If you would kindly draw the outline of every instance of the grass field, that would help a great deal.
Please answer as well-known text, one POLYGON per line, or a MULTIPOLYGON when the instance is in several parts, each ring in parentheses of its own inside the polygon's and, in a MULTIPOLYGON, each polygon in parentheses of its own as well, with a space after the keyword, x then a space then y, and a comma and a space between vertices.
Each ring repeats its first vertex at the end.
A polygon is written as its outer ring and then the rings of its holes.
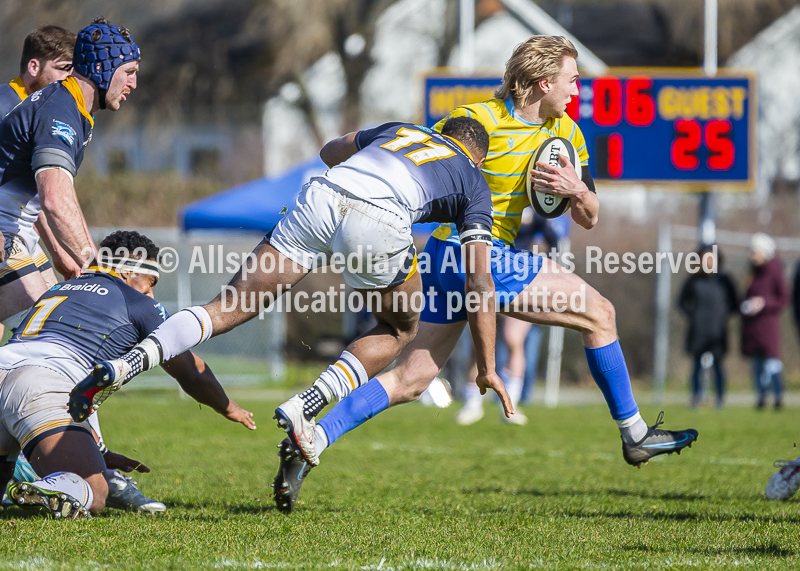
MULTIPOLYGON (((639 471, 622 462, 618 434, 604 407, 528 408, 531 423, 525 428, 502 426, 494 410, 480 424, 464 429, 452 423, 456 407, 442 411, 413 404, 390 411, 344 438, 322 456, 322 465, 310 473, 294 514, 287 517, 272 509, 270 484, 277 465, 275 446, 282 436, 270 419, 275 403, 248 399, 244 389, 233 396, 256 413, 260 428, 254 434, 171 392, 120 394, 109 400, 101 411, 107 440, 115 449, 147 462, 154 472, 137 478, 144 492, 167 503, 169 512, 155 517, 110 512, 87 522, 55 522, 14 508, 0 513, 0 569, 326 569, 663 569, 738 567, 761 569, 800 567, 798 501, 770 503, 762 495, 775 458, 795 458, 796 411, 758 413, 747 408, 693 411, 672 406, 665 416, 669 427, 697 427, 700 440, 682 455, 656 459, 639 471)), ((658 411, 646 406, 645 417, 652 423, 658 411)))

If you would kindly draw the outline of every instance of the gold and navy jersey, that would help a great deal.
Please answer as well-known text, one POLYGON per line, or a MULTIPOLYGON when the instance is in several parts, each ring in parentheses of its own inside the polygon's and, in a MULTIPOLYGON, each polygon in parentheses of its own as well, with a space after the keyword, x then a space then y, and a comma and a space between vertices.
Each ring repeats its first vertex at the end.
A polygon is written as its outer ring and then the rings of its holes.
MULTIPOLYGON (((38 342, 61 346, 80 358, 86 366, 119 357, 143 340, 168 317, 166 311, 160 303, 125 284, 115 273, 91 269, 78 277, 55 285, 39 299, 16 330, 6 346, 15 354, 20 353, 13 349, 21 344, 34 347, 38 342)), ((0 363, 6 353, 3 347, 0 351, 0 363)))
POLYGON ((360 199, 409 218, 410 223, 439 222, 454 223, 459 230, 476 223, 488 229, 492 224, 492 207, 489 187, 467 151, 458 141, 422 126, 394 122, 358 132, 355 142, 359 151, 343 162, 327 171, 325 178, 360 199))
MULTIPOLYGON (((557 119, 552 118, 541 124, 527 122, 516 114, 513 100, 492 99, 481 103, 459 106, 433 127, 439 132, 448 118, 466 116, 478 120, 486 129, 490 138, 489 152, 481 169, 491 189, 494 221, 492 232, 495 239, 506 245, 512 245, 521 224, 522 212, 530 203, 526 189, 526 174, 531 159, 538 148, 546 139, 558 136, 569 140, 577 150, 583 169, 587 168, 589 157, 584 137, 576 123, 567 115, 557 119)), ((442 240, 455 239, 452 226, 443 225, 433 232, 433 236, 442 240)))
POLYGON ((7 84, 0 85, 0 121, 15 107, 22 101, 26 99, 28 95, 20 76, 19 76, 7 84))
POLYGON ((13 109, 0 124, 0 233, 29 235, 41 209, 35 179, 35 172, 42 167, 61 167, 75 177, 84 157, 84 149, 91 137, 93 119, 86 110, 83 95, 75 78, 69 77, 65 80, 53 83, 34 93, 13 109))

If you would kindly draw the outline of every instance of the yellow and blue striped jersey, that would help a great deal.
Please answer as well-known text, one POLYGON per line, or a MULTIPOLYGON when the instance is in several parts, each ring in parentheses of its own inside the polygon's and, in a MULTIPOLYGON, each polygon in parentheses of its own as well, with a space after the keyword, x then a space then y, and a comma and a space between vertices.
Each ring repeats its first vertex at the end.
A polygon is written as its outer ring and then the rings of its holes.
MULTIPOLYGON (((516 115, 513 100, 490 99, 484 102, 458 107, 433 127, 439 132, 449 117, 467 116, 478 120, 486 129, 490 138, 489 151, 482 170, 492 192, 493 212, 493 237, 505 244, 512 245, 519 229, 523 210, 531 204, 527 195, 525 178, 531 158, 538 148, 546 139, 558 136, 569 140, 577 150, 583 168, 587 168, 589 156, 583 134, 575 122, 567 115, 557 119, 552 118, 541 124, 528 122, 516 115)), ((452 239, 458 241, 453 225, 442 225, 434 231, 433 236, 443 240, 452 239)))

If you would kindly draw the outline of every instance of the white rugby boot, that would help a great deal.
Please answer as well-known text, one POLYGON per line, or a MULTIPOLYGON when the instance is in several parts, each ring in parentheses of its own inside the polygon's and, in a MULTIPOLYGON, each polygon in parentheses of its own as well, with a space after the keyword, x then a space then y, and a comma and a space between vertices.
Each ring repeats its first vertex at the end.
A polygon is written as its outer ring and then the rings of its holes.
POLYGON ((319 466, 319 458, 314 445, 315 418, 306 418, 304 411, 304 402, 298 394, 276 408, 273 418, 277 420, 278 427, 285 431, 295 447, 312 466, 319 466))

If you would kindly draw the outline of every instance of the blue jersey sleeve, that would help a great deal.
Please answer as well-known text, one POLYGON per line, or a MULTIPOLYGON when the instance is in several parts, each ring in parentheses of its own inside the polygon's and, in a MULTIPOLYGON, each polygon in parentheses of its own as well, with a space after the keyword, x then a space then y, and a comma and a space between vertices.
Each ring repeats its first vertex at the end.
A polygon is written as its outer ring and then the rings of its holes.
POLYGON ((455 222, 460 235, 465 228, 476 224, 481 225, 491 230, 493 223, 493 208, 492 204, 491 191, 486 181, 482 175, 477 176, 476 184, 467 195, 468 202, 462 220, 455 222))
POLYGON ((129 316, 132 323, 138 332, 139 338, 139 342, 143 340, 168 318, 167 312, 161 303, 131 288, 125 288, 124 296, 128 305, 129 316))
POLYGON ((367 129, 357 132, 355 140, 356 145, 359 151, 368 146, 387 130, 405 123, 400 122, 388 122, 371 129, 367 129))
POLYGON ((21 102, 20 97, 9 84, 0 85, 0 121, 15 107, 21 102))
MULTIPOLYGON (((79 156, 84 148, 83 131, 83 121, 73 101, 65 100, 64 94, 56 92, 50 98, 39 110, 34 116, 32 127, 32 167, 35 172, 40 168, 49 166, 62 167, 76 177, 79 164, 79 156)), ((67 92, 66 97, 71 97, 67 92)))

